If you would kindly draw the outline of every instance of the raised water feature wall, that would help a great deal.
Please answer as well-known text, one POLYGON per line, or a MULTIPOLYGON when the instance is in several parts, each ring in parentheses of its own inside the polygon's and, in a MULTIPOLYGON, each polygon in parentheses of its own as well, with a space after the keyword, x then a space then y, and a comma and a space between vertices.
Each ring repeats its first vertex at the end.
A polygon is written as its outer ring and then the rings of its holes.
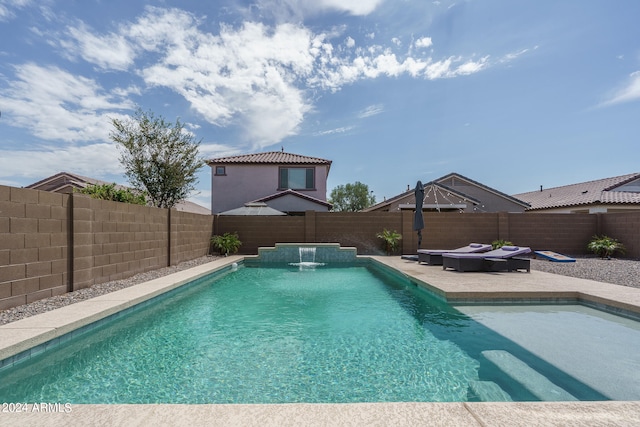
POLYGON ((315 263, 350 263, 358 261, 356 248, 352 247, 347 247, 343 248, 337 243, 276 243, 275 247, 264 247, 258 248, 258 255, 254 260, 266 263, 295 263, 300 262, 300 248, 315 248, 315 263))

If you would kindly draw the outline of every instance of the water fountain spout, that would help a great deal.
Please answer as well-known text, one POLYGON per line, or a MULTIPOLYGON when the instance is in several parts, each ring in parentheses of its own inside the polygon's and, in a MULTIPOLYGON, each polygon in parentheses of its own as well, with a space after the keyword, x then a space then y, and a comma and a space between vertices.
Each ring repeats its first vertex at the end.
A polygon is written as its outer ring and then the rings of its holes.
POLYGON ((298 266, 302 269, 315 269, 315 267, 324 265, 324 263, 319 263, 315 261, 316 253, 316 247, 299 247, 299 263, 289 263, 292 265, 298 266))

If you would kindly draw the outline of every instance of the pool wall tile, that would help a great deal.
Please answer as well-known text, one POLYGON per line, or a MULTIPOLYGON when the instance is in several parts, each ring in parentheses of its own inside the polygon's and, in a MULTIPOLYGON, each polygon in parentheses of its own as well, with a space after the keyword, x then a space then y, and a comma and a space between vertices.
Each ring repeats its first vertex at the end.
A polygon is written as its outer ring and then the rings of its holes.
POLYGON ((338 243, 319 243, 315 244, 295 243, 276 243, 275 247, 262 247, 258 249, 258 256, 255 260, 260 262, 269 263, 296 263, 301 261, 300 248, 315 248, 315 255, 314 262, 323 263, 349 263, 357 261, 357 250, 353 247, 348 247, 342 248, 338 243))

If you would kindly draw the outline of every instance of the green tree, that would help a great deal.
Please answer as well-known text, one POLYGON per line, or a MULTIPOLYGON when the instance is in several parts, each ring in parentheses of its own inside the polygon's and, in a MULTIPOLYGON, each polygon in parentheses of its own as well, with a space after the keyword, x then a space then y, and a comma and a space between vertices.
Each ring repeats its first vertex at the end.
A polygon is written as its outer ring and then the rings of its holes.
POLYGON ((76 190, 76 192, 89 195, 93 198, 97 199, 114 201, 128 203, 143 205, 147 204, 146 197, 142 194, 137 194, 133 192, 128 188, 117 188, 115 183, 111 184, 99 184, 89 185, 84 188, 76 190))
POLYGON ((184 126, 178 118, 173 126, 162 117, 157 117, 151 112, 145 112, 138 108, 134 117, 122 120, 112 119, 114 129, 110 134, 111 139, 119 145, 121 154, 120 161, 125 169, 125 173, 134 188, 147 194, 153 207, 171 208, 178 202, 186 198, 195 188, 197 182, 196 171, 206 163, 199 156, 200 141, 196 141, 192 134, 184 130, 184 126))
POLYGON ((331 192, 329 201, 333 206, 333 211, 359 211, 375 204, 375 197, 371 194, 367 185, 366 185, 358 181, 352 184, 340 185, 334 188, 331 192))

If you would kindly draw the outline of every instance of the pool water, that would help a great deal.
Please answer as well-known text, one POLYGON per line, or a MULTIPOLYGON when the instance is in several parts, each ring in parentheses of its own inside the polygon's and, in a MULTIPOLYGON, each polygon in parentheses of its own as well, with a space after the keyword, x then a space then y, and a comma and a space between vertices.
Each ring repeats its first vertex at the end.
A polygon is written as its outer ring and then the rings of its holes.
POLYGON ((604 395, 509 339, 421 290, 408 281, 373 267, 354 266, 347 268, 322 267, 312 270, 293 268, 241 268, 233 273, 198 281, 187 288, 70 340, 65 344, 0 372, 0 402, 126 403, 244 403, 440 401, 481 401, 485 384, 499 384, 510 400, 541 400, 516 380, 501 381, 503 374, 482 355, 486 350, 505 352, 549 378, 571 396, 583 400, 606 400, 604 395))

